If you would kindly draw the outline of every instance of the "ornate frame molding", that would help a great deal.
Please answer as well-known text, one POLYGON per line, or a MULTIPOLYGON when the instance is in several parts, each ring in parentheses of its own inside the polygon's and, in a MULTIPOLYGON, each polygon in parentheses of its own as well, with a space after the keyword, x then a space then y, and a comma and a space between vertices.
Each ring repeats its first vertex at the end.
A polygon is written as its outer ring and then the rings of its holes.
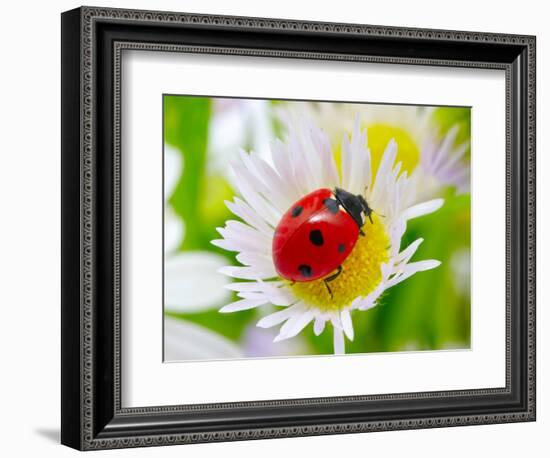
MULTIPOLYGON (((63 257, 63 263, 70 269, 78 268, 78 275, 66 273, 64 283, 72 282, 63 304, 64 326, 79 326, 78 339, 71 333, 65 332, 63 346, 76 345, 79 352, 63 352, 63 379, 65 387, 70 386, 71 394, 64 399, 62 442, 79 449, 96 449, 359 432, 524 421, 535 420, 535 91, 535 37, 529 36, 313 22, 83 7, 64 14, 64 72, 66 80, 78 80, 78 109, 68 109, 65 104, 74 101, 76 88, 65 90, 63 107, 69 117, 78 115, 78 131, 63 137, 64 178, 72 181, 71 190, 78 190, 77 201, 64 202, 64 228, 67 233, 77 229, 79 253, 63 257), (506 70, 507 148, 507 333, 507 388, 445 392, 416 393, 221 404, 122 409, 120 400, 120 125, 121 53, 124 49, 319 59, 497 69, 506 70), (187 45, 112 38, 112 110, 112 163, 108 168, 113 177, 111 198, 113 214, 110 229, 98 228, 98 209, 104 202, 98 179, 98 105, 104 102, 97 93, 99 65, 104 65, 98 57, 99 47, 98 26, 105 24, 111 27, 169 25, 175 28, 247 32, 289 33, 295 36, 356 36, 362 39, 379 38, 431 43, 495 45, 507 52, 518 49, 518 58, 512 61, 468 60, 467 55, 460 58, 409 57, 351 53, 285 50, 239 46, 187 45), (414 400, 499 395, 512 395, 512 385, 521 374, 525 386, 521 394, 526 397, 519 410, 500 413, 419 416, 411 419, 337 421, 295 426, 283 425, 210 431, 173 432, 169 419, 164 434, 143 428, 133 433, 123 419, 141 417, 184 415, 189 412, 251 408, 293 407, 371 401, 414 400), (113 281, 109 293, 113 297, 112 342, 113 369, 111 391, 98 387, 98 308, 102 306, 96 293, 101 280, 98 276, 97 253, 105 248, 97 242, 103 237, 112 237, 113 281), (519 376, 512 372, 512 327, 519 326, 512 311, 513 293, 526 299, 522 315, 526 322, 519 331, 525 340, 525 369, 519 376), (525 260, 523 292, 512 291, 509 279, 513 276, 513 235, 522 236, 525 260), (512 129, 519 117, 525 122, 524 149, 512 129), (517 180, 525 185, 524 203, 511 188, 517 180), (513 153, 519 151, 525 155, 519 171, 513 153), (106 410, 100 397, 107 394, 113 398, 106 410), (516 222, 516 212, 527 217, 523 226, 516 222), (77 50, 69 47, 69 40, 79 39, 77 50), (76 159, 74 148, 77 143, 80 153, 76 159), (68 175, 78 167, 79 176, 68 175), (74 310, 76 295, 79 303, 78 311, 74 310), (78 215, 68 211, 78 206, 78 215), (78 67, 73 61, 78 55, 78 67)), ((74 120, 63 122, 65 130, 75 129, 74 120)))

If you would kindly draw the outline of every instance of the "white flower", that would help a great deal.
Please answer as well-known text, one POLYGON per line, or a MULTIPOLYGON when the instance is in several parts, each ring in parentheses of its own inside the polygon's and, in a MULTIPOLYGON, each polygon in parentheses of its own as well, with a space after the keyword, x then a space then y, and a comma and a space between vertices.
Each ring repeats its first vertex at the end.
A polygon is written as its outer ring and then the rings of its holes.
MULTIPOLYGON (((184 223, 168 202, 176 187, 183 171, 183 156, 174 148, 164 145, 164 263, 164 304, 166 311, 177 312, 193 312, 212 308, 226 300, 230 296, 223 288, 227 283, 227 279, 215 271, 226 262, 222 256, 207 252, 177 252, 184 236, 184 223)), ((181 320, 164 316, 164 361, 176 361, 180 360, 237 358, 242 356, 237 347, 227 339, 203 327, 181 320)))
POLYGON ((225 287, 228 283, 228 278, 217 271, 227 263, 227 259, 221 255, 202 250, 187 251, 165 256, 164 298, 165 307, 167 311, 184 313, 197 312, 214 308, 230 299, 230 293, 225 287))
POLYGON ((277 332, 271 328, 262 328, 252 325, 247 327, 241 341, 241 346, 244 356, 248 358, 252 358, 276 356, 292 356, 307 354, 307 346, 303 340, 298 337, 280 342, 274 342, 277 332))
POLYGON ((454 147, 459 129, 457 125, 449 130, 441 141, 437 141, 435 137, 431 135, 424 139, 418 172, 415 177, 419 185, 424 187, 424 194, 433 193, 442 185, 449 185, 455 187, 456 191, 461 194, 469 192, 470 188, 470 167, 464 160, 464 156, 469 146, 468 142, 462 144, 457 147, 454 147))
POLYGON ((164 361, 170 362, 191 360, 224 359, 231 359, 242 358, 242 353, 236 345, 228 339, 202 326, 187 321, 166 317, 164 319, 164 361))
POLYGON ((185 234, 183 221, 176 213, 168 201, 180 180, 183 169, 183 155, 169 145, 165 145, 164 152, 164 251, 165 257, 164 274, 164 299, 166 311, 175 312, 195 312, 210 309, 229 299, 231 293, 223 288, 228 283, 226 277, 216 271, 227 262, 223 256, 205 251, 178 252, 185 234))
POLYGON ((416 183, 417 199, 438 197, 443 186, 453 186, 458 193, 469 192, 470 174, 469 162, 463 159, 469 147, 469 141, 455 147, 459 130, 457 124, 446 132, 440 132, 433 120, 434 107, 428 107, 339 103, 312 103, 303 105, 297 111, 290 103, 279 110, 280 119, 288 126, 295 123, 298 112, 312 117, 321 128, 326 131, 336 147, 335 142, 339 142, 343 133, 350 134, 354 119, 360 115, 362 128, 367 129, 374 170, 377 166, 388 140, 393 137, 399 145, 397 161, 402 163, 402 167, 416 183))
POLYGON ((274 341, 279 341, 296 336, 312 321, 315 335, 322 334, 328 321, 333 327, 334 350, 337 354, 345 352, 345 336, 353 341, 352 312, 367 310, 375 306, 384 291, 418 272, 437 267, 441 262, 434 260, 410 261, 423 239, 418 239, 402 250, 401 241, 408 220, 437 210, 444 202, 440 199, 415 204, 414 184, 395 162, 398 146, 394 140, 389 141, 374 177, 366 130, 360 131, 361 124, 357 118, 350 138, 345 135, 341 147, 341 167, 337 166, 328 136, 309 120, 303 118, 290 130, 287 142, 276 141, 272 147, 273 168, 255 153, 241 153, 241 159, 233 165, 240 196, 227 203, 230 210, 243 221, 227 221, 225 227, 217 229, 223 238, 211 242, 215 245, 237 253, 236 258, 243 266, 227 266, 221 269, 224 274, 242 281, 227 286, 238 293, 239 300, 222 308, 221 312, 235 312, 271 304, 283 308, 259 320, 258 326, 266 328, 282 324, 274 341), (337 186, 355 194, 363 194, 374 211, 372 224, 366 220, 367 236, 359 238, 352 252, 344 262, 342 274, 331 283, 332 295, 328 294, 322 279, 306 282, 293 283, 278 277, 272 258, 272 241, 275 229, 284 213, 298 200, 310 192, 320 188, 333 188, 337 186))
POLYGON ((269 155, 269 142, 272 137, 272 126, 269 111, 269 101, 265 100, 242 99, 236 98, 213 98, 213 111, 208 132, 208 167, 209 173, 214 174, 218 173, 225 174, 229 168, 229 163, 237 156, 242 145, 247 145, 263 157, 269 155))

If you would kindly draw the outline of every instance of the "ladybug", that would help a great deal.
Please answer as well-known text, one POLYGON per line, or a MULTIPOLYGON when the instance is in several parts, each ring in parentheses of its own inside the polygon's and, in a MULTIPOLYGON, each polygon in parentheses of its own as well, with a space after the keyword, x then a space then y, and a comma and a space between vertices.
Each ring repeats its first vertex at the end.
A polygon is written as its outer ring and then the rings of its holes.
POLYGON ((306 282, 323 278, 331 298, 332 294, 329 283, 337 278, 342 272, 342 264, 352 251, 360 235, 365 235, 362 229, 367 217, 373 223, 371 215, 373 212, 363 195, 355 195, 337 187, 333 190, 326 188, 318 189, 301 198, 288 209, 276 227, 272 244, 273 261, 279 276, 293 282, 306 282))

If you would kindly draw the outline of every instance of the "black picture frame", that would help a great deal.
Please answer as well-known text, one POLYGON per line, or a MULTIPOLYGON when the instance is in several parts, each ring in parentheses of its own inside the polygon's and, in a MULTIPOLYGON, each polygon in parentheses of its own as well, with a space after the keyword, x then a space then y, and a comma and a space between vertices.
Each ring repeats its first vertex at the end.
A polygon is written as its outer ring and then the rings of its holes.
POLYGON ((531 36, 267 19, 83 7, 62 13, 62 444, 82 450, 392 430, 527 421, 535 421, 535 39, 531 36), (120 239, 121 235, 120 180, 120 54, 125 49, 281 57, 501 69, 506 72, 506 352, 506 388, 289 400, 133 408, 121 408, 120 357, 120 239))

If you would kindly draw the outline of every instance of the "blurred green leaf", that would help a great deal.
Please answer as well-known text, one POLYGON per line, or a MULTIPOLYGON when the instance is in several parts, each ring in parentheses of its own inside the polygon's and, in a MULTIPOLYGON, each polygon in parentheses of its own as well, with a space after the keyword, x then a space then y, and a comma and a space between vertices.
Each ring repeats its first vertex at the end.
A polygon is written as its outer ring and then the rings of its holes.
POLYGON ((177 148, 183 156, 184 160, 183 174, 173 194, 170 198, 170 202, 177 214, 181 216, 186 224, 186 230, 182 248, 187 249, 197 249, 202 247, 203 227, 198 204, 202 199, 201 192, 205 175, 208 132, 210 113, 210 99, 201 97, 164 96, 164 138, 167 143, 177 148))

